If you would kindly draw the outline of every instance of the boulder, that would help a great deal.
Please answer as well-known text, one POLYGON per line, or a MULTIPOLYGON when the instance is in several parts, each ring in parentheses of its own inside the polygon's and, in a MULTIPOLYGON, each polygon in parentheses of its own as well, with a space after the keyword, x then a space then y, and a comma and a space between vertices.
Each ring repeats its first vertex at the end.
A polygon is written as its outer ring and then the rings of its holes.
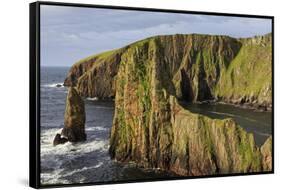
POLYGON ((53 141, 53 145, 55 146, 59 144, 63 144, 67 142, 69 140, 66 138, 61 136, 61 134, 56 134, 56 135, 53 141))

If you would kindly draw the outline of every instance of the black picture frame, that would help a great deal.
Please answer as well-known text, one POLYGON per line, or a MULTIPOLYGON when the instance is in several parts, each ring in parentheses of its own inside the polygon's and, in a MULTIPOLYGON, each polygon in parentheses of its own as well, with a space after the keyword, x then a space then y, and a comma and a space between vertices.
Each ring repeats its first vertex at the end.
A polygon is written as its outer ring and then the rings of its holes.
POLYGON ((29 121, 30 125, 29 132, 30 136, 29 137, 29 185, 34 188, 46 188, 78 186, 82 186, 106 184, 118 184, 123 183, 155 181, 170 180, 176 180, 200 178, 212 178, 216 177, 239 176, 263 174, 274 174, 274 136, 274 64, 274 16, 239 14, 229 13, 207 12, 196 11, 178 10, 160 9, 152 8, 130 7, 116 6, 70 3, 57 2, 37 1, 39 2, 29 3, 29 9, 30 21, 29 25, 30 53, 30 66, 29 64, 30 72, 30 77, 29 84, 30 88, 29 95, 29 121), (272 171, 265 172, 245 173, 215 175, 184 177, 161 178, 145 180, 116 181, 108 182, 100 182, 59 185, 41 185, 40 182, 40 5, 53 5, 60 6, 81 7, 94 8, 113 9, 122 10, 145 11, 154 12, 177 13, 198 14, 202 15, 223 16, 271 19, 272 25, 272 171))

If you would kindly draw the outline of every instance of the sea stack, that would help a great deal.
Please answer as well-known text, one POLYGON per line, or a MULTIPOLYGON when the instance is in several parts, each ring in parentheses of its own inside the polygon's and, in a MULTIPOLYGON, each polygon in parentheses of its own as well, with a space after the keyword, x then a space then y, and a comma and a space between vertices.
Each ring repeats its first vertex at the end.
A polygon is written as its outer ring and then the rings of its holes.
POLYGON ((54 140, 53 144, 55 145, 64 143, 68 141, 73 142, 77 142, 84 141, 86 140, 85 127, 85 108, 83 99, 80 96, 77 91, 74 87, 70 87, 68 91, 68 94, 66 100, 66 104, 64 118, 64 127, 62 130, 61 134, 57 134, 54 140))

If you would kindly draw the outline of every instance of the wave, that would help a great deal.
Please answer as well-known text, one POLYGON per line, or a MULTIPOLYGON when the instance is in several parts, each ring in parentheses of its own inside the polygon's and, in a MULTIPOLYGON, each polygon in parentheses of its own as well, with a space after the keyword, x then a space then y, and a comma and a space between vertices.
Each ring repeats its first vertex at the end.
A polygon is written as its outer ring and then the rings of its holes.
POLYGON ((61 175, 61 177, 65 177, 72 176, 74 174, 82 172, 89 170, 98 168, 103 165, 103 162, 97 162, 99 163, 95 165, 90 167, 84 167, 80 169, 76 169, 70 172, 69 172, 66 174, 61 175))
POLYGON ((94 98, 89 97, 85 98, 90 101, 96 101, 100 99, 97 97, 92 97, 94 98))
POLYGON ((259 135, 268 137, 272 135, 268 133, 266 133, 256 131, 253 132, 259 135))
POLYGON ((210 111, 207 112, 219 115, 224 115, 232 117, 238 117, 236 116, 240 117, 237 115, 231 114, 222 112, 210 111))
POLYGON ((50 84, 46 84, 42 85, 43 87, 56 88, 62 88, 66 87, 62 84, 64 83, 52 83, 50 84))
POLYGON ((90 127, 86 126, 85 130, 88 131, 107 131, 108 129, 109 128, 105 128, 104 126, 98 126, 90 127))
MULTIPOLYGON (((69 156, 74 156, 78 154, 87 153, 95 151, 107 151, 108 147, 108 142, 102 140, 94 139, 90 137, 89 137, 87 141, 79 143, 73 143, 69 142, 55 146, 53 146, 53 140, 55 136, 61 129, 55 128, 57 129, 48 129, 41 133, 41 157, 44 159, 45 156, 56 155, 63 155, 67 154, 69 156)), ((92 129, 90 128, 90 130, 94 130, 92 129)))
MULTIPOLYGON (((61 132, 61 128, 53 128, 49 129, 45 129, 41 131, 41 154, 40 152, 41 158, 41 166, 42 170, 41 177, 41 183, 48 184, 66 184, 71 183, 67 180, 61 178, 71 176, 77 173, 82 172, 88 170, 98 168, 103 165, 103 162, 99 161, 92 166, 84 167, 78 169, 74 169, 73 171, 66 172, 68 168, 64 164, 71 162, 78 159, 83 155, 97 151, 101 153, 107 153, 109 146, 108 141, 100 139, 94 138, 94 136, 88 136, 87 141, 80 143, 73 143, 69 142, 55 146, 53 146, 53 140, 56 134, 61 132)), ((93 127, 87 127, 85 131, 103 130, 107 130, 102 126, 97 126, 93 127)), ((83 178, 81 178, 81 182, 83 182, 83 178)))
MULTIPOLYGON (((64 179, 61 178, 63 178, 75 175, 76 174, 83 172, 101 167, 103 164, 103 162, 99 162, 95 165, 90 167, 84 167, 80 169, 76 169, 70 172, 65 172, 65 170, 63 169, 57 169, 51 172, 45 172, 47 173, 42 172, 41 175, 41 183, 44 184, 68 184, 73 183, 68 180, 64 179)), ((83 183, 85 179, 81 176, 79 180, 80 183, 83 183)))
MULTIPOLYGON (((245 121, 253 123, 259 123, 257 124, 264 127, 268 127, 271 126, 267 123, 248 117, 245 117, 238 115, 226 113, 221 112, 209 111, 207 112, 212 113, 214 113, 215 114, 228 116, 232 118, 236 119, 240 118, 239 119, 247 120, 245 121)), ((256 134, 261 136, 265 136, 267 137, 271 135, 270 133, 265 133, 261 132, 254 130, 256 131, 253 131, 256 134)), ((236 120, 239 125, 244 128, 245 127, 243 123, 240 124, 238 121, 239 120, 236 120)), ((251 127, 252 131, 253 130, 252 126, 251 127)), ((256 124, 253 124, 251 125, 255 125, 256 124)))
MULTIPOLYGON (((231 117, 242 118, 249 121, 254 122, 259 122, 259 123, 261 122, 254 119, 252 119, 248 117, 244 117, 239 115, 227 113, 221 112, 209 111, 207 112, 219 115, 223 115, 231 117)), ((262 123, 265 125, 267 124, 262 123)))
POLYGON ((68 184, 71 182, 69 181, 64 179, 60 179, 61 175, 60 174, 65 170, 61 169, 57 169, 52 172, 46 173, 41 173, 40 175, 41 179, 41 183, 44 184, 68 184))
POLYGON ((96 105, 92 108, 97 109, 101 109, 112 110, 116 109, 113 107, 99 106, 96 105))

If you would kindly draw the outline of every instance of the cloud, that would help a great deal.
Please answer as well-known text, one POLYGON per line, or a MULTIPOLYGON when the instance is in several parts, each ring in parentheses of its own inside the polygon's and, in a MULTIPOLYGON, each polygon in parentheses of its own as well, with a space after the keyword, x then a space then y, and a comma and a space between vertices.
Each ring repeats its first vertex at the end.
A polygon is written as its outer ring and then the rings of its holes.
POLYGON ((118 48, 138 40, 155 35, 165 34, 186 33, 199 33, 206 34, 229 35, 235 37, 246 37, 263 34, 271 32, 271 20, 267 19, 262 19, 235 17, 217 16, 182 14, 154 12, 137 11, 117 10, 90 8, 70 7, 43 5, 41 8, 41 25, 42 65, 52 65, 69 66, 78 60, 87 56, 107 50, 118 48))

